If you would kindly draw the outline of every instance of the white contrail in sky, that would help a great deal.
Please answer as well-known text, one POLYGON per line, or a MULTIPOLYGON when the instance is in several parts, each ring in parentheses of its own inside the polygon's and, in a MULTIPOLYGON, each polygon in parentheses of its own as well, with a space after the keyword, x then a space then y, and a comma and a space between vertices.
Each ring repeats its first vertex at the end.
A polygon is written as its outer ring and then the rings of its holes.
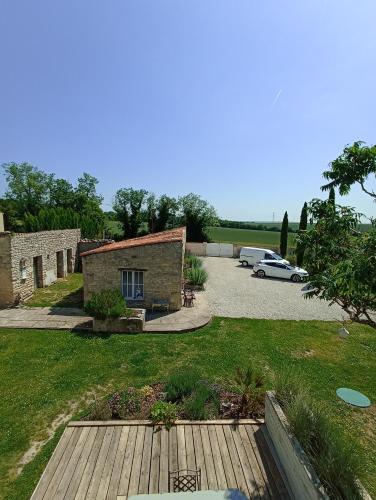
POLYGON ((274 108, 274 107, 277 103, 282 93, 282 89, 280 89, 277 93, 274 99, 272 104, 272 108, 274 108))

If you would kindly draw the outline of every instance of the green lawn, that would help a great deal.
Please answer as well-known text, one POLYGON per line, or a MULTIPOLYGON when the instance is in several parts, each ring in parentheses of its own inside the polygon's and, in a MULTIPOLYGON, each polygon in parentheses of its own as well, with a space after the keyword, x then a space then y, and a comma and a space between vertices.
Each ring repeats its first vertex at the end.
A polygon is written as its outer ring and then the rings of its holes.
POLYGON ((47 445, 15 480, 13 472, 18 460, 29 447, 32 440, 43 438, 47 428, 56 417, 67 409, 69 401, 77 400, 90 390, 105 386, 119 387, 125 384, 144 384, 161 380, 178 367, 194 366, 207 378, 227 381, 233 377, 236 367, 256 363, 262 367, 268 376, 287 367, 293 368, 310 387, 315 398, 324 405, 327 413, 350 437, 356 439, 361 446, 365 465, 362 479, 371 493, 376 494, 376 412, 374 407, 364 411, 348 407, 336 398, 335 388, 345 386, 360 390, 376 402, 376 332, 368 327, 356 325, 350 327, 351 335, 346 341, 339 339, 337 332, 338 324, 334 323, 215 318, 211 324, 195 333, 160 335, 119 335, 99 336, 58 331, 0 330, 0 384, 2 397, 0 401, 0 497, 15 500, 27 499, 41 474, 57 440, 47 445))
POLYGON ((33 295, 26 303, 27 306, 34 307, 82 307, 83 303, 83 280, 82 273, 73 273, 64 278, 59 278, 58 281, 49 287, 36 289, 33 295))
MULTIPOLYGON (((278 249, 280 241, 280 233, 278 232, 255 230, 240 229, 216 227, 209 227, 208 234, 213 242, 226 243, 232 243, 244 246, 266 247, 271 248, 278 249)), ((290 232, 288 241, 289 247, 294 247, 295 234, 290 232)))

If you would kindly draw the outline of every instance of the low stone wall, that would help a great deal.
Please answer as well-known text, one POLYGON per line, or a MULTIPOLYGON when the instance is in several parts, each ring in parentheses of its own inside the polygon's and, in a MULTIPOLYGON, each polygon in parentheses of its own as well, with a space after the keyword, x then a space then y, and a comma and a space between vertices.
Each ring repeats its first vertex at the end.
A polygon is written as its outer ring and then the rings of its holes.
POLYGON ((122 333, 140 333, 144 330, 145 322, 145 317, 146 313, 145 309, 132 309, 133 315, 130 317, 111 318, 103 320, 95 319, 93 321, 93 332, 122 333))

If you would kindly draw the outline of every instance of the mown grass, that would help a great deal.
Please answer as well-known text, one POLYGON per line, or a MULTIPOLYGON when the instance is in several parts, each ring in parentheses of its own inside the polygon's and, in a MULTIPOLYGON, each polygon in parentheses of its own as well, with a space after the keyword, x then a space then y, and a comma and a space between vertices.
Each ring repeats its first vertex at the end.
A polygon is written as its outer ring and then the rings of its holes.
POLYGON ((269 378, 269 387, 273 386, 272 375, 289 367, 298 373, 310 388, 314 399, 322 405, 327 415, 345 432, 349 439, 355 439, 361 446, 364 465, 361 479, 372 494, 376 494, 376 412, 374 407, 364 410, 352 408, 339 401, 335 393, 336 388, 345 386, 363 391, 372 401, 376 401, 376 334, 370 327, 355 325, 350 327, 351 335, 347 340, 341 340, 337 335, 338 324, 314 321, 308 322, 215 318, 211 324, 195 333, 159 335, 108 335, 96 336, 63 331, 0 330, 0 425, 1 431, 0 454, 0 497, 15 500, 28 499, 53 449, 50 442, 17 479, 13 473, 18 461, 33 440, 45 437, 47 428, 58 415, 67 410, 70 401, 79 400, 87 391, 107 386, 107 391, 129 384, 145 384, 164 379, 178 368, 194 367, 202 377, 217 380, 234 380, 236 366, 245 367, 256 363, 269 378))
MULTIPOLYGON (((280 233, 278 232, 255 230, 240 229, 217 227, 210 227, 208 231, 211 241, 221 243, 232 243, 243 246, 267 247, 269 248, 278 249, 280 241, 280 233)), ((295 247, 295 233, 289 233, 288 242, 289 247, 295 247)))
POLYGON ((82 273, 73 273, 64 278, 59 278, 57 282, 49 286, 50 287, 36 289, 33 295, 26 303, 27 306, 34 307, 82 307, 83 303, 83 280, 82 273))

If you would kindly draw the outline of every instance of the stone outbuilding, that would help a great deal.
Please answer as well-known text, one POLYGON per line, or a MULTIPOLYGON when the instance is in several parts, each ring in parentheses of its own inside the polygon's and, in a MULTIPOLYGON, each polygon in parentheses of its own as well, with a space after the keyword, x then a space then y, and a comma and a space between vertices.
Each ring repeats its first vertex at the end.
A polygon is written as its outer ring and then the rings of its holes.
POLYGON ((150 308, 157 302, 166 302, 171 310, 179 310, 182 304, 181 293, 186 236, 186 228, 175 229, 109 244, 93 250, 81 253, 84 283, 84 301, 88 301, 93 293, 109 289, 120 288, 128 306, 150 308))
POLYGON ((60 278, 75 271, 77 263, 76 259, 78 243, 81 233, 80 229, 69 229, 65 230, 44 231, 32 233, 20 233, 0 232, 0 308, 14 305, 29 298, 36 288, 48 286, 60 278))

